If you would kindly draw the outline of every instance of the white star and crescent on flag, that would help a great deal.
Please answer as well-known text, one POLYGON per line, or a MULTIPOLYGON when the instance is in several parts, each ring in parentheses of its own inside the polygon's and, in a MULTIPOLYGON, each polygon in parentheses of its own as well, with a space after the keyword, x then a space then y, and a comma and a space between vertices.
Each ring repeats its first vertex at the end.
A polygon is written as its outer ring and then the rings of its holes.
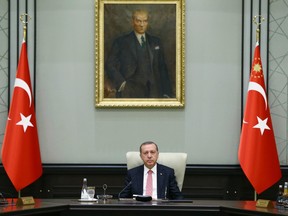
MULTIPOLYGON (((265 91, 261 85, 256 82, 251 82, 250 80, 249 84, 248 93, 251 89, 252 90, 259 92, 262 96, 265 102, 265 107, 267 110, 267 99, 265 91)), ((253 126, 253 128, 258 129, 260 129, 261 135, 263 135, 265 131, 265 129, 268 130, 270 130, 269 126, 267 124, 268 118, 267 118, 263 120, 257 116, 257 120, 258 122, 257 124, 253 126)), ((254 78, 260 78, 262 75, 262 68, 261 64, 257 63, 255 65, 254 63, 253 69, 254 75, 253 73, 254 78)), ((243 119, 243 123, 246 124, 248 124, 248 122, 243 119)), ((254 59, 257 60, 261 60, 259 59, 254 59)))
POLYGON ((269 126, 267 124, 268 118, 267 118, 263 120, 257 116, 258 124, 257 124, 252 128, 259 128, 262 136, 263 134, 265 130, 265 129, 270 130, 269 126))
MULTIPOLYGON (((32 94, 29 85, 23 80, 19 78, 16 78, 14 87, 16 87, 20 88, 26 92, 29 98, 29 107, 31 107, 32 101, 32 94)), ((25 116, 21 113, 20 112, 21 119, 20 121, 16 123, 16 125, 23 126, 24 133, 25 133, 28 127, 34 127, 30 120, 31 120, 32 114, 28 116, 25 116)), ((8 117, 8 121, 10 121, 12 119, 8 117)))
POLYGON ((34 126, 31 122, 30 120, 32 115, 32 114, 26 117, 27 116, 25 116, 21 113, 20 112, 21 117, 21 121, 17 122, 16 125, 20 125, 23 126, 23 129, 25 133, 27 129, 30 125, 30 127, 34 127, 34 126))

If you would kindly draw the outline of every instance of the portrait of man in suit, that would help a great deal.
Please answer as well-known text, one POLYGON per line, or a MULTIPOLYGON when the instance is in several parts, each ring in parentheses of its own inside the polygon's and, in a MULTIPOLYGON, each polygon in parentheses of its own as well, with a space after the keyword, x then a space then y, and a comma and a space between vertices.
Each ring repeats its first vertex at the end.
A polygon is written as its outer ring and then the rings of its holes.
MULTIPOLYGON (((113 32, 113 37, 107 33, 108 37, 113 38, 113 42, 106 40, 105 43, 105 67, 105 87, 106 93, 105 97, 126 98, 171 98, 175 97, 175 54, 175 36, 173 36, 164 42, 168 42, 174 38, 174 42, 164 47, 161 38, 149 32, 150 21, 151 17, 148 9, 153 8, 153 5, 144 7, 141 5, 133 5, 135 6, 130 8, 130 12, 128 7, 124 10, 127 15, 130 13, 129 24, 127 29, 121 33, 113 32), (174 52, 169 52, 169 45, 173 47, 174 44, 174 52), (168 56, 165 51, 168 51, 168 56)), ((156 34, 158 32, 160 36, 165 35, 165 29, 155 27, 153 30, 156 34)), ((167 15, 164 15, 160 21, 162 27, 167 15)), ((107 9, 111 12, 111 7, 107 9)), ((172 28, 167 28, 168 30, 172 28)))

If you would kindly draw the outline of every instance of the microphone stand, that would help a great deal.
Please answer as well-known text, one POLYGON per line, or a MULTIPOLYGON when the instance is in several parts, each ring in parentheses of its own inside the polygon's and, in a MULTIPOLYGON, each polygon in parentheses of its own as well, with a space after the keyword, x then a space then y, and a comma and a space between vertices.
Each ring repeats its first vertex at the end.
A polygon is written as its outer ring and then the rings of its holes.
POLYGON ((132 183, 132 181, 131 181, 119 192, 118 196, 118 200, 122 199, 121 198, 121 192, 122 194, 124 190, 125 191, 132 183))

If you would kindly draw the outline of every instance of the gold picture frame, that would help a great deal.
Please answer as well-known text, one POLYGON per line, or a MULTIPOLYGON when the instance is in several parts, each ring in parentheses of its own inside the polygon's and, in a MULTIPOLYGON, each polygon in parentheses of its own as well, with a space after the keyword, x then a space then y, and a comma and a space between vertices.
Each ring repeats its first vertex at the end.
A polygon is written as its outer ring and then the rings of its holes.
POLYGON ((185 60, 185 0, 156 0, 152 1, 144 0, 95 0, 95 104, 96 108, 145 107, 173 108, 184 107, 184 88, 185 78, 184 74, 185 60), (137 41, 136 32, 141 33, 145 24, 147 28, 145 34, 144 45, 141 45, 141 40, 137 41), (142 56, 134 57, 136 53, 142 56))

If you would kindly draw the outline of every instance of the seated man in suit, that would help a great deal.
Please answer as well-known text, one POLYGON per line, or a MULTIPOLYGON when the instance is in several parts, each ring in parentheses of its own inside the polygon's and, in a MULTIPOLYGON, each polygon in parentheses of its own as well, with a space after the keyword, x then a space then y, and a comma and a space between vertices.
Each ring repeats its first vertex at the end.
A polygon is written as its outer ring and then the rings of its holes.
POLYGON ((172 168, 156 163, 159 155, 158 146, 153 142, 149 141, 141 144, 140 149, 140 156, 144 164, 140 166, 128 170, 127 176, 125 182, 125 189, 119 194, 119 198, 132 198, 133 195, 145 195, 152 196, 153 199, 183 199, 182 195, 177 185, 177 182, 175 178, 174 171, 172 168))

